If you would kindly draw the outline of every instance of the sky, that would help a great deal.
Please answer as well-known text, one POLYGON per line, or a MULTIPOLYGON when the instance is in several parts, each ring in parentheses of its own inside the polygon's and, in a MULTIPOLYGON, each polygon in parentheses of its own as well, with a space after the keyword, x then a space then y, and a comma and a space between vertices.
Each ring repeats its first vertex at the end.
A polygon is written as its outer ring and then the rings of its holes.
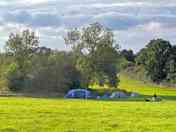
POLYGON ((40 45, 49 47, 55 49, 64 50, 68 50, 68 48, 64 43, 63 37, 67 31, 72 28, 85 26, 91 23, 98 22, 110 29, 114 32, 115 39, 122 49, 131 49, 137 52, 147 44, 151 39, 162 38, 168 40, 174 45, 176 42, 176 0, 0 0, 0 48, 3 49, 4 45, 7 40, 10 33, 13 32, 21 31, 25 29, 33 29, 40 38, 40 45))

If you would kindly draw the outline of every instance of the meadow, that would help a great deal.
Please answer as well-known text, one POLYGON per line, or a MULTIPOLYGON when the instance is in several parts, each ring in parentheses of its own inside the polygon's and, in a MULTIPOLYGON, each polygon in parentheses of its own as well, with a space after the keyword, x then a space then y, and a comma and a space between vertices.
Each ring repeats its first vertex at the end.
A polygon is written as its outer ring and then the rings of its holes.
POLYGON ((0 132, 66 132, 174 132, 176 129, 175 121, 176 123, 176 104, 175 100, 176 90, 172 88, 165 88, 150 84, 145 84, 139 81, 133 80, 122 74, 121 79, 120 87, 125 89, 129 91, 135 91, 141 93, 140 97, 135 99, 119 100, 78 100, 70 99, 48 98, 15 97, 0 97, 0 132), (149 97, 155 92, 164 99, 160 102, 145 102, 144 99, 145 97, 149 97))

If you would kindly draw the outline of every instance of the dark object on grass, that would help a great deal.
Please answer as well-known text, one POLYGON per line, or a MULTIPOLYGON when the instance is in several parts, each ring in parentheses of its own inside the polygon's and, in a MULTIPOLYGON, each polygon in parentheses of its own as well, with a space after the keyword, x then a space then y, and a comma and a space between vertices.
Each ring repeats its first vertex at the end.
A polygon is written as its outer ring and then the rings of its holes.
POLYGON ((145 99, 146 102, 150 102, 152 100, 148 99, 145 99))
POLYGON ((163 100, 160 98, 160 97, 155 94, 154 94, 151 99, 146 98, 145 101, 148 102, 159 102, 163 100))
POLYGON ((158 97, 155 93, 152 98, 152 101, 157 102, 162 101, 162 100, 159 96, 158 97))

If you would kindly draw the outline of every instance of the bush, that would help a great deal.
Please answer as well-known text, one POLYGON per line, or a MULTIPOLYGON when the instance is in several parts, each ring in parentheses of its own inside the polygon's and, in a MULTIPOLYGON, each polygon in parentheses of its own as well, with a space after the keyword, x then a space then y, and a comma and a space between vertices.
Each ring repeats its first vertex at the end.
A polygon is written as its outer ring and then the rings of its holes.
POLYGON ((11 64, 8 69, 7 74, 7 84, 9 89, 13 91, 17 91, 23 88, 25 84, 25 79, 23 75, 20 71, 19 69, 18 71, 18 66, 15 64, 11 64))
POLYGON ((31 67, 25 70, 27 72, 23 72, 23 70, 15 63, 9 65, 6 75, 8 87, 11 91, 19 91, 32 92, 49 93, 47 92, 55 93, 59 93, 61 94, 66 92, 71 88, 79 88, 81 84, 81 75, 79 71, 76 68, 70 55, 64 52, 52 52, 54 53, 46 54, 36 54, 31 60, 31 67))
POLYGON ((51 92, 64 93, 70 89, 71 88, 76 88, 80 87, 80 75, 70 60, 70 58, 66 55, 68 54, 57 53, 56 54, 52 54, 45 56, 37 55, 33 60, 33 66, 31 71, 29 74, 30 78, 31 76, 32 85, 31 89, 36 91, 43 92, 51 92))

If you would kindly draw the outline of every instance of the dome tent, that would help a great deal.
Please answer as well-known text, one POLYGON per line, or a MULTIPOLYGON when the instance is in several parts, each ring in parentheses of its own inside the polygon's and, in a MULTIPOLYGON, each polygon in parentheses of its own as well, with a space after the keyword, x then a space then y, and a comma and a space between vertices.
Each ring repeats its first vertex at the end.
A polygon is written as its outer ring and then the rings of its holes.
POLYGON ((84 89, 73 89, 69 91, 68 92, 65 96, 65 98, 91 98, 92 96, 91 91, 84 89))

